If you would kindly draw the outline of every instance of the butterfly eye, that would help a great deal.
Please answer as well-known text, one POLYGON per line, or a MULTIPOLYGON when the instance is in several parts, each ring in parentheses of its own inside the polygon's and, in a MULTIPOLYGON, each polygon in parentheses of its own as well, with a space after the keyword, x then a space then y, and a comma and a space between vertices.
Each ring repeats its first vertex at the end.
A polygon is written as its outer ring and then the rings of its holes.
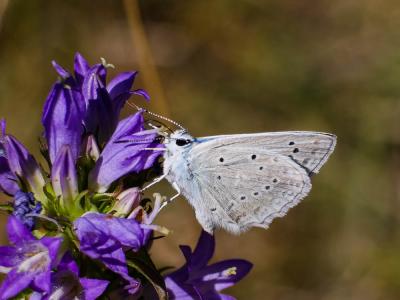
POLYGON ((190 143, 191 141, 187 139, 177 139, 176 141, 176 145, 179 146, 184 146, 190 143))

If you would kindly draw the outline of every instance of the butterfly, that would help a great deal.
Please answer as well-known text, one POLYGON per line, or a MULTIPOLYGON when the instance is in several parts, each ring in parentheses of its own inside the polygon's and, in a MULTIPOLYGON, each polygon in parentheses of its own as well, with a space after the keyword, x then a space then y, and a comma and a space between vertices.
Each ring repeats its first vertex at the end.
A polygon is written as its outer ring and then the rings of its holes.
POLYGON ((336 143, 336 135, 326 133, 300 131, 223 135, 195 138, 188 134, 186 130, 177 130, 164 140, 165 148, 163 170, 164 176, 178 192, 173 198, 181 194, 186 198, 193 207, 198 221, 206 232, 212 233, 217 227, 238 235, 252 227, 268 228, 273 219, 284 216, 288 210, 296 205, 310 192, 311 186, 310 177, 319 171, 334 150, 336 143))

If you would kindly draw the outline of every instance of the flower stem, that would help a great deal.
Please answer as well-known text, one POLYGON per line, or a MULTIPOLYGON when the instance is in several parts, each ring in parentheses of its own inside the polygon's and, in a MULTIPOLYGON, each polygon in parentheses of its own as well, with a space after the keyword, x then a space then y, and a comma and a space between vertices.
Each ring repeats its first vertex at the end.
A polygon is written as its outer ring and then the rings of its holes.
POLYGON ((153 99, 156 99, 152 103, 156 105, 155 110, 167 116, 169 115, 169 110, 159 75, 157 71, 145 31, 140 13, 140 9, 138 0, 123 0, 125 10, 133 44, 137 54, 138 63, 144 79, 144 86, 150 93, 153 99))

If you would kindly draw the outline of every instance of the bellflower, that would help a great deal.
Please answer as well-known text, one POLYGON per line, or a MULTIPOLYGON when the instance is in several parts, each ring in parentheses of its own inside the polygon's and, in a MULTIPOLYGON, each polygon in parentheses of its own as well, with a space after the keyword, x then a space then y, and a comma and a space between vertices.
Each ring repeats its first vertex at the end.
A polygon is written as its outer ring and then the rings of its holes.
POLYGON ((66 70, 53 61, 53 65, 58 73, 63 79, 65 83, 67 83, 71 86, 71 90, 81 92, 76 94, 79 104, 85 106, 85 111, 83 123, 87 132, 93 134, 97 135, 99 144, 106 142, 116 128, 120 112, 126 101, 133 95, 138 95, 142 96, 146 99, 150 99, 148 95, 143 89, 131 90, 136 76, 138 72, 125 72, 118 74, 107 86, 106 81, 107 71, 105 63, 101 64, 96 64, 91 67, 81 54, 77 53, 75 57, 74 68, 75 78, 66 70))
POLYGON ((136 293, 140 287, 140 283, 129 275, 127 266, 126 257, 122 247, 128 248, 133 251, 137 251, 145 245, 146 239, 144 230, 136 220, 114 217, 110 215, 95 213, 88 213, 77 219, 74 223, 75 230, 80 244, 80 250, 93 259, 99 260, 108 268, 112 271, 118 274, 124 279, 128 281, 128 285, 132 294, 136 293))
POLYGON ((209 265, 206 265, 213 255, 215 247, 215 240, 213 236, 202 230, 200 238, 194 251, 192 252, 189 246, 180 246, 181 250, 186 260, 186 264, 176 271, 167 275, 165 279, 170 299, 205 299, 209 300, 230 299, 236 299, 230 296, 221 294, 220 291, 224 289, 232 286, 243 278, 252 268, 252 264, 247 261, 239 259, 232 259, 223 261, 209 265))
POLYGON ((105 83, 101 77, 101 74, 104 73, 105 67, 102 65, 96 65, 90 69, 85 76, 82 86, 82 93, 86 106, 87 113, 84 121, 87 132, 89 133, 98 135, 99 144, 103 144, 111 135, 117 122, 118 115, 111 113, 113 109, 110 96, 105 86, 105 83))
MULTIPOLYGON (((10 135, 6 134, 2 136, 2 147, 3 147, 10 171, 13 173, 15 177, 22 181, 21 184, 25 186, 30 191, 32 191, 37 198, 44 201, 45 197, 44 198, 43 188, 45 184, 45 180, 41 170, 38 164, 34 158, 25 147, 22 143, 21 143, 14 137, 10 135)), ((6 123, 2 122, 2 132, 5 133, 5 124, 6 123)), ((12 180, 12 178, 7 178, 12 180)), ((15 189, 15 186, 12 188, 15 189)))
POLYGON ((100 150, 98 146, 95 137, 92 135, 88 135, 90 136, 87 136, 83 143, 83 147, 82 151, 84 156, 85 156, 93 161, 97 161, 100 155, 100 150))
POLYGON ((62 259, 57 267, 57 271, 52 273, 51 278, 51 283, 52 287, 50 292, 46 294, 36 292, 31 295, 30 300, 40 300, 63 299, 72 299, 95 300, 103 293, 108 286, 109 282, 105 280, 96 279, 81 277, 79 275, 79 270, 78 266, 69 253, 67 252, 62 259))
POLYGON ((90 175, 91 189, 101 192, 105 192, 113 182, 128 173, 140 171, 151 167, 162 153, 160 150, 148 150, 145 148, 162 148, 163 146, 156 141, 157 133, 155 130, 144 130, 144 122, 142 112, 137 113, 119 122, 118 126, 114 133, 103 150, 95 166, 90 175))
POLYGON ((73 214, 80 211, 78 206, 73 202, 79 193, 78 188, 78 181, 74 158, 73 157, 69 146, 64 145, 62 149, 60 150, 54 163, 52 167, 51 174, 51 180, 53 188, 55 194, 60 200, 60 207, 67 213, 73 214))
POLYGON ((50 160, 54 163, 58 153, 63 146, 68 145, 70 148, 71 154, 74 160, 76 160, 79 154, 83 132, 83 119, 85 111, 84 103, 79 92, 72 87, 62 83, 55 83, 46 101, 42 118, 42 122, 45 129, 45 135, 48 144, 50 160))
POLYGON ((57 253, 61 243, 61 238, 44 237, 38 241, 31 233, 17 218, 10 216, 7 225, 8 236, 12 246, 6 246, 0 247, 0 265, 7 273, 6 277, 3 282, 0 288, 0 299, 9 299, 15 296, 28 287, 35 291, 39 292, 48 293, 51 289, 51 281, 50 283, 51 270, 56 264, 57 253))
POLYGON ((5 156, 5 152, 3 148, 2 150, 2 146, 0 143, 0 191, 9 195, 14 195, 19 189, 17 182, 17 178, 13 172, 12 173, 9 167, 7 158, 5 156))
POLYGON ((85 76, 89 70, 90 69, 90 65, 89 64, 86 60, 80 53, 76 53, 74 60, 74 71, 77 85, 81 87, 85 76))
POLYGON ((141 198, 141 194, 139 188, 135 187, 133 187, 122 192, 117 196, 115 202, 113 206, 110 210, 110 212, 112 212, 114 216, 121 217, 126 217, 131 213, 134 208, 139 207, 140 202, 141 198))

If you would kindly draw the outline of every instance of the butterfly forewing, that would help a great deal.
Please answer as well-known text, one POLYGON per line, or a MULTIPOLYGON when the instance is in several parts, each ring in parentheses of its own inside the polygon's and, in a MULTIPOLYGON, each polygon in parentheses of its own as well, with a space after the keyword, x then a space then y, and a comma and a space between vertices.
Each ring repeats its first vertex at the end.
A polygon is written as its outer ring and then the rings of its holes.
POLYGON ((279 132, 248 134, 225 135, 201 138, 197 139, 201 142, 208 142, 203 145, 202 151, 207 151, 209 147, 231 146, 251 148, 262 149, 266 150, 270 153, 281 154, 289 157, 298 164, 305 168, 308 173, 317 173, 333 151, 336 144, 336 138, 333 134, 313 132, 299 132, 293 131, 291 132, 279 132))

